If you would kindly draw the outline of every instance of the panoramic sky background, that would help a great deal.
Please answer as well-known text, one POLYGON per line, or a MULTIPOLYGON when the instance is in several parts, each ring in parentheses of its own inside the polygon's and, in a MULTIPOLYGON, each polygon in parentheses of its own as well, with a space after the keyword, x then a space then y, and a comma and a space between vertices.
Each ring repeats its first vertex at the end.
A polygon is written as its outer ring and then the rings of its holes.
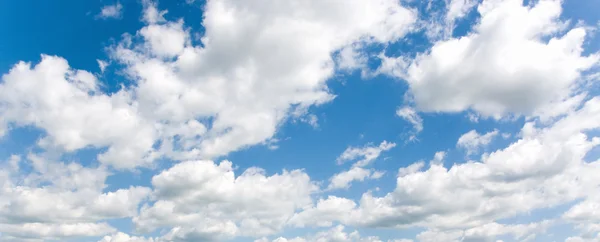
POLYGON ((600 241, 600 0, 148 0, 54 1, 20 0, 0 3, 0 241, 82 241, 115 242, 214 241, 298 242, 311 241, 393 241, 397 242, 460 241, 600 241))

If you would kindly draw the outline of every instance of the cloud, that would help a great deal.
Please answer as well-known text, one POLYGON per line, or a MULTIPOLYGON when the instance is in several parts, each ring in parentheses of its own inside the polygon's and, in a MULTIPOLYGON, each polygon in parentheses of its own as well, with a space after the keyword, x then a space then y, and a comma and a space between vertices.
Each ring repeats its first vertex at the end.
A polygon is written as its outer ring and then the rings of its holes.
POLYGON ((218 164, 208 161, 188 161, 177 164, 171 168, 160 173, 152 178, 153 192, 153 203, 143 206, 139 215, 132 218, 137 231, 150 232, 160 228, 167 229, 171 232, 165 235, 164 239, 177 241, 222 240, 238 236, 261 236, 268 235, 278 232, 297 209, 311 203, 311 194, 319 189, 312 181, 307 174, 299 170, 287 171, 267 177, 264 171, 258 168, 249 168, 240 175, 235 175, 232 166, 232 162, 224 161, 218 164))
MULTIPOLYGON (((141 115, 173 125, 192 119, 212 120, 205 133, 183 145, 170 136, 163 137, 165 155, 174 159, 210 158, 220 156, 247 146, 261 143, 272 137, 281 123, 298 110, 328 102, 334 98, 324 83, 335 73, 331 53, 357 42, 387 42, 399 39, 407 32, 415 18, 414 13, 394 1, 380 0, 376 1, 350 1, 340 9, 339 5, 313 1, 297 6, 290 3, 278 3, 274 5, 254 4, 231 1, 209 1, 205 8, 203 25, 206 31, 202 39, 203 46, 194 46, 180 37, 189 35, 181 26, 181 22, 173 23, 146 18, 149 25, 139 32, 147 42, 142 43, 126 40, 114 48, 112 57, 125 65, 132 79, 138 80, 135 90, 141 115), (177 39, 173 41, 154 40, 152 36, 177 39), (291 12, 308 13, 292 17, 291 12)), ((144 16, 156 16, 156 6, 147 2, 144 16)))
MULTIPOLYGON (((358 231, 355 231, 348 233, 343 225, 338 225, 326 231, 317 232, 316 234, 309 236, 305 238, 301 237, 297 237, 289 239, 281 237, 275 239, 271 242, 305 242, 309 241, 318 242, 384 242, 376 236, 371 236, 365 237, 361 236, 358 231)), ((412 242, 412 240, 407 240, 404 239, 400 240, 388 240, 388 242, 412 242)), ((264 238, 259 240, 255 240, 255 242, 266 242, 272 241, 264 238)))
POLYGON ((476 130, 472 130, 462 135, 459 138, 457 142, 457 146, 466 150, 467 155, 471 155, 476 153, 479 149, 488 145, 492 140, 494 138, 499 134, 499 130, 494 130, 484 134, 479 134, 476 130))
POLYGON ((508 225, 495 223, 491 223, 465 230, 447 231, 428 230, 420 233, 416 236, 420 242, 431 242, 443 240, 444 241, 454 242, 465 241, 465 242, 472 241, 498 241, 495 239, 501 236, 511 235, 517 241, 529 241, 535 238, 538 233, 545 233, 548 228, 552 223, 551 221, 542 221, 538 223, 508 225))
MULTIPOLYGON (((534 123, 528 123, 524 125, 521 138, 505 148, 490 153, 478 161, 456 164, 448 168, 433 161, 427 169, 420 163, 401 169, 398 176, 395 190, 381 197, 374 196, 370 192, 364 193, 358 204, 344 198, 330 197, 295 215, 294 225, 328 224, 338 221, 344 224, 357 226, 398 228, 415 227, 424 227, 435 231, 460 233, 500 220, 537 209, 551 207, 589 197, 600 183, 600 179, 595 174, 600 170, 600 161, 587 162, 583 159, 590 150, 600 144, 600 138, 587 136, 588 131, 600 129, 600 123, 593 121, 600 118, 600 98, 591 98, 578 109, 548 126, 536 127, 534 123), (346 204, 335 209, 324 205, 336 202, 346 204)), ((575 217, 576 212, 571 212, 566 217, 575 217)), ((571 211, 578 211, 577 206, 571 211)))
MULTIPOLYGON (((431 50, 418 56, 407 64, 402 65, 385 62, 400 62, 394 58, 383 58, 383 72, 406 79, 418 110, 430 112, 458 112, 471 109, 485 116, 502 117, 510 113, 529 115, 534 113, 537 109, 568 97, 579 88, 581 73, 598 63, 599 58, 597 54, 584 56, 582 45, 586 36, 586 30, 582 28, 565 29, 566 24, 558 20, 561 12, 561 1, 556 0, 540 1, 525 7, 522 0, 509 0, 505 1, 485 0, 477 8, 481 18, 473 32, 463 37, 444 40, 435 43, 431 50), (402 69, 396 70, 390 66, 402 69)), ((406 63, 406 58, 400 57, 401 63, 406 63)))
POLYGON ((452 23, 457 19, 463 18, 471 9, 477 5, 477 1, 475 0, 451 0, 450 2, 446 1, 447 6, 446 19, 447 22, 452 23))
POLYGON ((41 238, 49 240, 59 240, 64 238, 83 237, 99 236, 116 231, 115 229, 105 223, 85 223, 63 224, 28 223, 22 224, 0 224, 0 228, 3 236, 7 235, 15 239, 39 239, 41 238))
POLYGON ((599 217, 600 205, 600 201, 599 197, 595 194, 591 194, 589 197, 573 206, 561 216, 563 219, 575 225, 575 228, 580 231, 581 234, 579 238, 571 238, 572 241, 592 241, 600 239, 600 221, 599 217))
POLYGON ((107 192, 103 192, 105 186, 104 182, 109 173, 103 168, 93 168, 83 167, 76 163, 68 163, 56 162, 37 155, 31 154, 17 166, 0 167, 0 183, 2 187, 0 191, 0 231, 3 237, 11 237, 17 240, 33 239, 58 240, 75 237, 100 236, 117 231, 113 227, 101 221, 108 219, 130 217, 137 213, 138 205, 149 196, 150 188, 134 187, 107 192), (20 166, 31 167, 31 171, 20 170, 20 166))
POLYGON ((415 139, 417 134, 421 132, 423 129, 423 122, 422 118, 418 115, 417 111, 413 108, 408 106, 405 106, 401 108, 397 108, 396 115, 402 118, 413 125, 414 133, 410 138, 411 140, 415 139))
POLYGON ((366 169, 359 167, 352 167, 350 170, 341 172, 336 174, 330 178, 330 183, 327 189, 329 190, 340 189, 346 189, 350 187, 350 183, 354 181, 363 181, 366 179, 378 179, 383 176, 384 172, 372 170, 373 169, 366 169))
POLYGON ((152 238, 148 238, 133 236, 120 232, 114 234, 109 236, 105 236, 100 240, 97 242, 157 242, 160 240, 156 240, 152 238))
POLYGON ((164 23, 166 20, 164 17, 165 14, 168 13, 168 10, 159 10, 157 4, 157 2, 152 0, 142 0, 142 3, 144 10, 142 14, 142 20, 148 24, 164 23))
POLYGON ((110 63, 107 62, 102 60, 97 59, 98 66, 99 66, 101 74, 102 72, 103 74, 106 68, 107 67, 108 67, 110 63))
POLYGON ((114 3, 116 4, 103 6, 100 12, 97 16, 97 18, 107 19, 110 18, 120 19, 122 16, 123 6, 118 2, 114 3))
MULTIPOLYGON (((152 167, 154 160, 161 157, 180 160, 218 157, 249 146, 262 143, 273 137, 279 127, 293 115, 300 117, 309 107, 329 102, 335 97, 327 88, 326 81, 334 74, 333 53, 342 48, 358 43, 384 43, 397 40, 409 31, 416 17, 414 12, 390 0, 364 1, 350 1, 341 9, 338 4, 310 1, 300 6, 289 3, 277 3, 273 5, 253 4, 222 0, 209 1, 205 7, 203 26, 206 30, 201 45, 193 46, 183 20, 175 22, 167 21, 154 1, 144 0, 142 19, 147 25, 134 34, 125 34, 122 40, 110 48, 111 61, 126 66, 120 72, 133 82, 115 93, 103 93, 95 76, 86 71, 71 69, 66 60, 59 57, 43 55, 41 62, 32 68, 31 63, 21 62, 14 66, 0 85, 0 134, 5 134, 9 127, 36 126, 47 134, 37 145, 42 148, 71 152, 87 147, 107 150, 97 157, 100 162, 122 169, 133 169, 140 166, 152 167), (290 12, 306 13, 296 16, 290 12)), ((316 116, 307 115, 306 121, 316 126, 316 116)), ((102 71, 106 62, 98 62, 102 71)))
POLYGON ((347 189, 353 181, 363 181, 366 179, 378 179, 382 177, 385 172, 372 169, 366 169, 362 167, 368 166, 371 162, 375 160, 380 156, 382 152, 387 151, 395 147, 396 143, 391 143, 384 140, 378 147, 370 143, 362 147, 348 147, 336 160, 339 165, 349 161, 356 161, 349 170, 334 174, 329 180, 330 182, 326 190, 347 189))
POLYGON ((372 144, 368 144, 362 147, 348 147, 336 160, 338 164, 342 164, 349 161, 357 161, 353 166, 361 167, 365 166, 369 164, 380 156, 383 151, 387 151, 395 147, 396 144, 384 140, 379 146, 375 146, 372 144))
MULTIPOLYGON (((560 1, 544 0, 525 6, 518 0, 484 0, 477 8, 482 18, 471 33, 461 38, 439 39, 431 50, 411 58, 382 56, 381 72, 407 79, 413 104, 398 108, 397 115, 411 123, 416 134, 424 128, 419 112, 459 112, 470 110, 477 116, 502 118, 513 114, 526 116, 518 141, 483 155, 479 160, 448 164, 444 150, 436 153, 428 163, 421 161, 398 169, 395 189, 381 193, 369 191, 356 200, 328 194, 331 189, 349 188, 352 182, 380 178, 384 173, 367 167, 397 144, 388 141, 356 147, 349 146, 335 161, 339 164, 354 162, 347 170, 333 175, 325 191, 302 169, 271 174, 254 166, 239 172, 230 161, 214 162, 214 158, 260 143, 275 148, 277 130, 288 120, 298 120, 317 126, 317 116, 307 111, 336 98, 326 83, 339 70, 362 68, 366 63, 360 47, 399 41, 415 27, 416 13, 394 0, 308 1, 304 2, 211 0, 204 5, 202 45, 194 42, 184 20, 170 21, 154 1, 144 0, 141 19, 146 25, 135 33, 127 34, 110 49, 110 61, 98 61, 101 72, 112 62, 130 82, 116 93, 104 93, 93 73, 74 69, 62 57, 42 55, 40 63, 18 62, 0 81, 0 136, 20 127, 40 128, 42 135, 28 156, 15 155, 0 164, 0 232, 3 240, 64 240, 94 237, 102 242, 221 241, 236 238, 251 239, 269 236, 297 227, 332 227, 325 231, 289 239, 280 236, 272 241, 382 241, 377 237, 366 237, 345 228, 422 228, 418 241, 489 241, 510 235, 517 240, 528 240, 545 231, 554 221, 540 221, 528 224, 505 224, 498 221, 539 209, 577 202, 559 218, 570 223, 581 233, 570 241, 598 239, 599 226, 597 189, 600 161, 587 161, 589 152, 600 144, 597 131, 600 127, 600 99, 580 90, 582 72, 597 65, 598 55, 582 56, 586 29, 572 28, 558 20, 561 10, 560 1), (155 168, 154 161, 160 157, 176 161, 173 166, 151 177, 151 187, 130 187, 108 190, 106 180, 115 169, 155 168), (100 153, 88 166, 52 158, 92 148, 100 153), (131 218, 136 236, 126 234, 109 225, 111 219, 131 218)), ((456 146, 474 154, 490 143, 499 130, 481 134, 474 129, 459 138, 456 146)), ((444 20, 451 22, 463 17, 475 6, 474 1, 448 0, 444 20)))
POLYGON ((44 130, 47 134, 37 144, 43 148, 63 150, 69 152, 88 147, 102 148, 107 147, 106 152, 100 154, 98 158, 101 162, 112 165, 117 168, 130 168, 142 165, 149 165, 153 158, 152 147, 157 137, 157 133, 151 122, 139 116, 135 106, 130 105, 131 95, 125 89, 111 95, 100 93, 98 81, 95 76, 86 71, 72 69, 64 58, 53 56, 42 55, 42 60, 32 68, 31 63, 21 62, 15 65, 6 75, 2 76, 3 81, 0 85, 0 127, 10 124, 17 126, 26 126, 31 125, 44 130))
POLYGON ((161 25, 151 25, 143 27, 139 32, 144 39, 150 52, 158 57, 165 58, 171 58, 181 54, 187 42, 189 42, 188 38, 188 34, 183 28, 183 22, 181 21, 174 23, 168 23, 161 25))

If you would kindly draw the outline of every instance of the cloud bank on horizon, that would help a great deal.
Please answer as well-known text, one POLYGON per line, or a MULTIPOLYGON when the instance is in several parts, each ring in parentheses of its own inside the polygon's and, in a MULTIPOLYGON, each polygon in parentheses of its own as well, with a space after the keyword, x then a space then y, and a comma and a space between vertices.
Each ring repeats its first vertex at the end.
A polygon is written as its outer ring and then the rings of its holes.
POLYGON ((66 18, 72 24, 61 26, 49 24, 47 40, 35 37, 44 19, 21 22, 19 32, 7 21, 20 15, 18 3, 0 3, 0 9, 13 9, 14 14, 5 13, 0 29, 7 35, 0 43, 0 63, 5 64, 0 83, 0 241, 87 241, 110 242, 222 241, 286 242, 325 241, 399 241, 600 241, 600 48, 597 36, 599 18, 585 9, 600 9, 600 3, 594 1, 548 0, 443 0, 421 1, 379 0, 247 0, 165 1, 142 0, 79 4, 72 9, 55 6, 56 11, 76 12, 81 21, 66 18), (89 7, 94 17, 78 11, 89 7), (77 41, 78 45, 65 45, 62 41, 77 41), (97 32, 87 35, 79 29, 97 32))

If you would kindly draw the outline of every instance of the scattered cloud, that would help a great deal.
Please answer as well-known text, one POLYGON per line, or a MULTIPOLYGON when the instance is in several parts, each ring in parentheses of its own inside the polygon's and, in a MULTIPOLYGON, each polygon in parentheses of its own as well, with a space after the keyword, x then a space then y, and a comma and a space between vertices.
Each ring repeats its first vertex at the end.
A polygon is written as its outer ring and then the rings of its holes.
POLYGON ((121 3, 119 2, 114 3, 116 4, 103 6, 100 12, 97 16, 97 18, 107 19, 111 18, 118 19, 122 18, 123 11, 123 7, 121 3))
MULTIPOLYGON (((108 60, 96 59, 100 72, 73 68, 80 65, 58 56, 42 55, 38 63, 22 61, 10 67, 0 80, 0 137, 7 139, 20 137, 0 152, 0 241, 37 241, 98 240, 104 242, 226 241, 232 239, 285 242, 290 241, 412 242, 412 239, 390 239, 386 236, 364 236, 362 229, 420 229, 415 241, 494 241, 505 238, 527 242, 549 233, 554 225, 573 225, 566 242, 600 240, 599 160, 590 158, 600 144, 600 99, 592 88, 600 55, 584 48, 591 28, 562 19, 563 0, 530 1, 526 6, 522 0, 447 0, 428 3, 426 15, 395 0, 300 1, 255 1, 209 0, 203 6, 201 35, 182 19, 173 20, 155 1, 141 0, 143 10, 138 19, 145 25, 135 32, 123 34, 107 48, 108 60), (291 168, 257 167, 250 163, 240 163, 240 168, 222 157, 258 144, 277 150, 277 135, 286 122, 304 122, 316 128, 320 122, 312 110, 337 98, 328 82, 340 72, 359 70, 364 72, 375 58, 382 61, 375 73, 403 79, 408 86, 404 104, 396 109, 396 115, 412 125, 411 140, 415 139, 431 116, 422 113, 454 113, 472 127, 447 148, 446 139, 403 149, 407 157, 418 162, 371 166, 384 153, 395 147, 397 141, 372 130, 352 130, 379 137, 382 142, 348 147, 335 159, 342 171, 324 170, 315 178, 308 174, 327 165, 302 168, 302 159, 291 168), (387 56, 389 46, 405 42, 414 31, 423 31, 433 46, 413 55, 387 56), (575 204, 546 220, 517 223, 508 222, 516 216, 568 204, 575 204), (109 67, 128 82, 115 92, 107 93, 98 77, 109 67), (480 16, 466 36, 452 37, 455 24, 476 9, 480 16), (355 182, 394 177, 394 183, 358 191, 355 182), (29 137, 18 132, 22 127, 40 132, 29 147, 10 148, 29 137), (124 172, 147 173, 136 187, 120 180, 124 172), (520 132, 502 133, 493 127, 499 121, 522 126, 520 132), (461 161, 450 148, 463 149, 468 157, 461 161), (296 237, 285 233, 300 228, 310 233, 296 237), (131 230, 112 222, 123 219, 131 222, 131 230), (493 141, 500 134, 507 144, 502 146, 493 141)), ((103 7, 97 18, 123 18, 123 6, 118 2, 103 7)))
POLYGON ((384 140, 380 145, 376 146, 372 144, 368 144, 364 146, 360 147, 348 147, 336 160, 338 164, 342 164, 349 161, 355 161, 357 162, 353 165, 360 168, 369 164, 380 156, 382 152, 387 151, 395 147, 396 144, 384 140))
MULTIPOLYGON (((359 204, 344 198, 330 197, 295 215, 294 223, 304 225, 325 225, 337 221, 345 224, 357 226, 399 228, 414 227, 426 227, 433 231, 455 234, 450 238, 456 238, 466 231, 507 218, 541 208, 549 207, 591 197, 600 182, 596 175, 600 166, 600 161, 587 162, 582 159, 594 147, 600 144, 600 139, 596 137, 588 139, 584 132, 600 128, 600 123, 592 121, 600 118, 600 99, 594 98, 585 102, 581 108, 547 127, 537 127, 526 124, 522 129, 537 129, 537 132, 524 132, 524 136, 507 147, 493 152, 483 157, 481 161, 456 164, 448 168, 434 162, 425 170, 422 162, 400 170, 395 190, 382 197, 377 197, 368 192, 362 195, 359 204), (334 206, 326 204, 346 204, 334 206)), ((564 217, 569 218, 577 218, 579 207, 575 207, 564 217)), ((580 207, 590 207, 585 202, 580 207)), ((593 224, 593 220, 582 220, 593 224)))
POLYGON ((467 155, 471 155, 477 153, 479 149, 484 147, 491 143, 491 141, 499 134, 499 130, 494 130, 484 134, 479 134, 476 130, 472 130, 464 134, 459 138, 457 142, 457 146, 465 150, 467 155))
POLYGON ((371 169, 367 169, 359 167, 352 167, 350 170, 341 172, 336 174, 330 178, 330 183, 327 190, 342 189, 346 189, 350 187, 350 183, 354 181, 363 181, 366 179, 378 179, 383 176, 384 172, 378 171, 371 169))
POLYGON ((422 119, 414 108, 406 106, 403 107, 398 109, 397 108, 396 115, 402 118, 413 125, 414 133, 415 134, 411 135, 410 140, 412 140, 416 139, 416 135, 422 131, 423 129, 423 121, 422 119))
POLYGON ((109 65, 110 63, 107 62, 102 60, 97 59, 97 62, 100 69, 101 73, 105 73, 104 72, 109 65))

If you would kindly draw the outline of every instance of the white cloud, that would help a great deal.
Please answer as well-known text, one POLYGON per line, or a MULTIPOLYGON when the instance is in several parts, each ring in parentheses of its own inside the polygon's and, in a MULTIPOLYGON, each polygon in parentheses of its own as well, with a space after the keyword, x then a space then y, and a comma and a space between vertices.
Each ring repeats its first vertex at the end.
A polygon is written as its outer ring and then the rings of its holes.
MULTIPOLYGON (((135 91, 141 115, 172 125, 191 119, 212 120, 206 133, 190 143, 189 147, 182 147, 170 136, 163 137, 165 154, 174 159, 188 159, 217 157, 250 145, 261 143, 273 136, 279 126, 292 114, 297 115, 296 111, 327 102, 334 98, 325 84, 335 71, 331 53, 358 42, 387 42, 397 40, 408 31, 415 18, 415 14, 395 1, 386 0, 345 2, 341 8, 339 4, 310 1, 300 5, 279 2, 271 4, 264 2, 256 3, 220 0, 208 2, 205 8, 203 25, 206 31, 202 39, 203 46, 192 46, 186 41, 188 33, 175 24, 163 21, 146 20, 149 25, 140 34, 144 36, 159 36, 163 38, 186 35, 176 41, 161 41, 138 43, 129 38, 114 48, 113 57, 128 66, 128 74, 138 82, 135 91), (178 29, 172 33, 166 34, 166 29, 178 29), (157 30, 155 34, 146 34, 151 29, 157 30), (171 57, 165 60, 152 57, 171 57)), ((156 4, 146 3, 146 16, 156 16, 156 4)), ((310 123, 315 124, 316 119, 308 115, 310 123)))
POLYGON ((383 176, 383 172, 377 171, 370 169, 366 169, 359 167, 352 167, 350 170, 341 172, 336 174, 330 178, 330 183, 327 190, 342 189, 346 189, 350 187, 350 183, 354 181, 363 181, 366 179, 378 179, 383 176))
POLYGON ((352 70, 357 69, 364 68, 367 62, 368 58, 364 54, 360 52, 361 45, 357 44, 352 44, 354 45, 347 46, 341 49, 339 53, 337 58, 336 63, 340 69, 345 69, 352 70))
POLYGON ((379 146, 375 146, 371 143, 368 144, 362 147, 348 147, 336 160, 339 165, 349 161, 356 161, 350 169, 333 175, 329 180, 330 181, 327 190, 343 189, 347 189, 353 181, 363 181, 366 179, 380 179, 386 172, 363 168, 379 157, 383 151, 388 151, 397 145, 384 140, 379 146))
POLYGON ((108 67, 110 63, 107 62, 102 60, 97 59, 97 62, 100 69, 101 73, 105 73, 104 72, 106 68, 107 67, 108 67))
POLYGON ((100 240, 97 242, 157 242, 160 240, 156 240, 152 238, 148 238, 133 236, 120 232, 114 234, 109 236, 105 236, 100 240))
POLYGON ((572 241, 595 241, 600 240, 600 197, 595 194, 591 194, 588 198, 580 202, 573 206, 567 211, 562 215, 562 218, 574 224, 576 229, 577 229, 581 232, 580 238, 571 238, 572 241))
POLYGON ((2 236, 6 235, 16 239, 21 239, 25 240, 30 239, 38 239, 42 238, 48 240, 60 240, 66 238, 99 236, 116 231, 115 229, 105 223, 85 223, 63 224, 30 223, 24 223, 22 224, 0 224, 0 231, 2 231, 2 236))
POLYGON ((109 173, 103 168, 93 168, 83 167, 76 163, 62 163, 52 161, 40 156, 31 154, 26 159, 19 162, 31 168, 32 171, 20 170, 18 166, 0 167, 0 232, 3 237, 11 237, 17 240, 33 239, 56 240, 73 237, 100 236, 117 231, 109 225, 100 221, 108 219, 130 217, 136 214, 139 203, 147 198, 151 190, 143 187, 132 187, 104 193, 105 186, 104 182, 109 173))
POLYGON ((530 241, 540 233, 545 233, 548 228, 552 223, 551 221, 544 221, 537 223, 508 225, 495 223, 490 223, 464 230, 447 231, 429 230, 420 233, 416 236, 420 242, 433 242, 442 240, 450 242, 471 241, 496 241, 499 236, 511 235, 515 241, 530 241))
POLYGON ((416 138, 416 135, 422 131, 423 129, 423 121, 414 108, 407 106, 405 106, 401 108, 397 108, 396 115, 402 118, 413 125, 413 127, 415 134, 411 135, 411 140, 416 138))
POLYGON ((174 57, 181 54, 189 40, 188 39, 188 33, 183 28, 183 22, 180 21, 175 23, 169 23, 161 25, 155 25, 155 24, 143 27, 139 32, 141 36, 143 36, 148 46, 150 52, 159 57, 168 57, 166 58, 174 57))
POLYGON ((162 23, 166 21, 164 17, 164 15, 169 12, 166 10, 158 10, 157 2, 152 0, 142 0, 142 4, 144 8, 144 10, 142 16, 142 20, 148 24, 151 24, 162 23))
MULTIPOLYGON (((593 121, 600 118, 600 99, 592 98, 580 108, 555 122, 550 126, 537 127, 531 123, 524 125, 523 130, 531 130, 523 133, 521 139, 504 148, 484 156, 481 161, 457 164, 447 168, 433 161, 425 171, 422 163, 400 170, 395 190, 382 197, 373 196, 370 192, 364 193, 359 204, 343 198, 331 197, 295 215, 294 224, 303 226, 319 224, 328 224, 338 221, 344 224, 359 226, 400 228, 411 227, 426 227, 433 231, 453 233, 460 233, 492 223, 500 219, 508 218, 537 209, 551 207, 589 197, 600 184, 597 174, 600 170, 600 161, 588 162, 582 160, 590 150, 600 144, 600 137, 588 137, 590 130, 600 129, 600 123, 593 121), (342 203, 347 206, 339 206, 335 209, 318 204, 342 203)), ((478 230, 471 230, 475 236, 478 230)), ((487 225, 493 228, 498 225, 487 225)))
POLYGON ((372 144, 368 144, 362 147, 348 147, 336 160, 338 164, 342 164, 346 162, 356 160, 355 166, 359 167, 363 167, 369 164, 380 156, 382 152, 387 151, 395 147, 396 144, 384 140, 379 146, 375 146, 372 144))
POLYGON ((304 227, 314 225, 322 227, 329 227, 333 225, 333 221, 337 220, 341 217, 346 216, 349 211, 356 207, 356 203, 350 199, 334 196, 330 196, 325 199, 319 199, 312 207, 304 208, 302 212, 294 214, 293 217, 289 220, 289 224, 299 227, 304 227))
POLYGON ((463 18, 472 8, 476 6, 477 2, 477 0, 451 0, 448 2, 449 0, 446 0, 447 9, 446 16, 446 20, 448 23, 452 23, 457 19, 463 18))
POLYGON ((492 140, 494 138, 499 134, 499 130, 494 130, 484 134, 479 134, 476 130, 472 130, 462 135, 459 138, 457 142, 457 146, 466 150, 467 155, 475 154, 479 149, 488 145, 492 140))
POLYGON ((107 151, 98 156, 100 161, 114 166, 118 168, 130 168, 140 165, 147 165, 153 160, 152 147, 157 136, 153 125, 138 115, 135 107, 130 104, 130 93, 124 90, 118 92, 110 96, 99 92, 97 78, 89 72, 71 69, 66 60, 58 57, 42 55, 42 61, 32 68, 31 63, 20 62, 13 67, 10 72, 2 77, 3 81, 0 85, 0 127, 12 124, 19 126, 33 125, 46 131, 46 137, 39 141, 39 145, 44 148, 56 148, 69 152, 91 146, 98 148, 108 147, 107 151))
MULTIPOLYGON (((538 209, 581 200, 562 216, 581 230, 581 239, 595 238, 600 228, 594 215, 599 201, 591 195, 599 185, 600 161, 584 162, 585 155, 600 143, 600 139, 587 131, 600 129, 600 99, 575 96, 580 72, 595 64, 597 56, 581 57, 585 30, 578 28, 562 33, 563 24, 555 19, 560 15, 560 1, 544 0, 527 7, 517 0, 486 0, 477 8, 483 17, 473 33, 463 38, 438 41, 432 49, 413 60, 385 57, 382 71, 406 78, 417 106, 399 108, 397 114, 412 124, 417 133, 424 128, 417 110, 457 112, 472 109, 484 116, 502 117, 509 113, 529 115, 519 140, 502 149, 484 155, 480 160, 444 167, 445 152, 437 152, 429 163, 419 162, 399 169, 395 190, 382 196, 366 192, 359 201, 334 196, 312 201, 319 188, 302 169, 270 175, 258 168, 249 168, 237 177, 230 161, 215 162, 197 159, 215 157, 256 144, 269 143, 283 122, 301 116, 313 125, 318 120, 306 110, 335 98, 325 84, 338 68, 358 68, 364 63, 354 46, 397 41, 410 29, 416 17, 414 12, 400 6, 396 0, 308 1, 301 2, 212 0, 206 3, 203 24, 207 31, 200 46, 193 46, 184 23, 167 21, 155 2, 145 0, 143 18, 147 25, 112 48, 111 58, 126 66, 124 72, 133 84, 114 94, 101 93, 96 77, 87 71, 72 69, 62 57, 43 56, 39 65, 21 62, 3 76, 0 86, 0 135, 12 127, 34 126, 45 131, 38 148, 69 153, 86 148, 107 149, 98 156, 100 167, 84 167, 75 163, 54 162, 40 155, 12 156, 0 170, 0 232, 4 238, 24 241, 28 239, 62 240, 83 236, 105 236, 101 242, 138 241, 219 241, 241 236, 256 237, 275 235, 287 226, 332 226, 338 222, 356 227, 427 228, 418 239, 487 240, 506 234, 525 240, 546 229, 549 222, 516 225, 498 224, 497 220, 538 209), (161 156, 184 161, 152 177, 153 188, 133 187, 105 192, 109 166, 120 169, 151 166, 154 159, 161 156), (117 231, 103 221, 131 217, 137 233, 163 231, 157 238, 131 236, 117 231), (18 169, 22 164, 31 165, 31 173, 18 169), (343 59, 335 60, 331 55, 339 50, 343 59), (139 204, 150 198, 139 211, 139 204)), ((332 177, 329 189, 348 187, 352 181, 379 178, 384 173, 364 168, 397 144, 385 141, 377 146, 349 147, 337 158, 338 163, 355 161, 351 168, 332 177)), ((356 231, 348 233, 342 225, 304 238, 278 238, 274 241, 381 241, 376 237, 362 237, 356 231)), ((459 138, 457 145, 472 153, 492 140, 498 130, 482 135, 473 130, 459 138)), ((451 1, 447 15, 453 20, 465 15, 472 1, 451 1)), ((98 60, 101 71, 106 67, 98 60)))
POLYGON ((523 6, 523 0, 509 0, 505 1, 485 0, 477 8, 482 17, 474 28, 474 32, 464 37, 445 40, 436 42, 429 52, 417 56, 404 71, 387 69, 383 71, 405 78, 408 83, 417 108, 422 111, 458 112, 471 109, 485 116, 501 117, 510 113, 529 115, 534 113, 537 109, 568 97, 578 88, 581 72, 597 64, 599 55, 583 56, 582 46, 587 31, 583 28, 569 29, 564 35, 560 34, 566 25, 558 20, 561 10, 561 1, 556 0, 540 1, 531 6, 523 6))
MULTIPOLYGON (((179 160, 216 157, 270 139, 291 114, 332 100, 335 96, 329 92, 325 82, 334 74, 332 53, 347 46, 362 42, 377 42, 384 43, 397 40, 407 32, 415 20, 415 13, 390 0, 345 2, 342 9, 338 4, 310 1, 298 6, 291 3, 255 3, 221 0, 209 1, 205 7, 203 26, 206 30, 201 46, 191 46, 189 35, 182 21, 168 22, 154 1, 144 0, 143 21, 148 24, 134 35, 125 35, 122 41, 111 49, 111 59, 127 66, 123 73, 133 81, 132 85, 113 94, 105 94, 100 91, 96 78, 89 72, 71 69, 64 58, 43 56, 42 61, 34 67, 24 62, 17 64, 3 79, 0 89, 0 134, 6 134, 7 127, 32 125, 43 130, 48 135, 38 142, 41 148, 70 152, 89 147, 108 150, 97 157, 101 162, 118 168, 129 169, 141 166, 152 166, 155 158, 164 157, 179 160)), ((316 126, 316 116, 308 115, 306 121, 316 126)), ((101 69, 106 66, 104 62, 99 62, 101 69)))
POLYGON ((122 17, 122 13, 123 7, 119 2, 114 3, 116 4, 103 6, 100 12, 97 16, 99 18, 107 19, 109 18, 113 18, 118 19, 122 17))
POLYGON ((176 165, 152 178, 154 203, 143 207, 139 215, 132 219, 138 231, 150 232, 160 228, 171 230, 164 239, 177 241, 222 240, 238 236, 261 236, 268 235, 278 232, 297 209, 311 203, 311 194, 319 189, 311 181, 307 174, 299 170, 287 171, 267 177, 262 169, 256 168, 249 168, 240 175, 235 176, 231 162, 226 161, 216 164, 211 161, 188 161, 176 165))
MULTIPOLYGON (((316 234, 307 236, 305 238, 301 237, 297 237, 289 239, 281 237, 272 240, 272 242, 309 242, 307 241, 316 242, 384 242, 376 236, 369 236, 365 237, 361 236, 359 232, 355 230, 355 231, 349 233, 344 231, 347 229, 342 225, 338 225, 326 231, 317 232, 316 234)), ((403 240, 388 240, 388 242, 412 242, 412 240, 401 239, 403 240)), ((257 242, 269 242, 270 240, 263 238, 263 239, 254 241, 257 242)))

